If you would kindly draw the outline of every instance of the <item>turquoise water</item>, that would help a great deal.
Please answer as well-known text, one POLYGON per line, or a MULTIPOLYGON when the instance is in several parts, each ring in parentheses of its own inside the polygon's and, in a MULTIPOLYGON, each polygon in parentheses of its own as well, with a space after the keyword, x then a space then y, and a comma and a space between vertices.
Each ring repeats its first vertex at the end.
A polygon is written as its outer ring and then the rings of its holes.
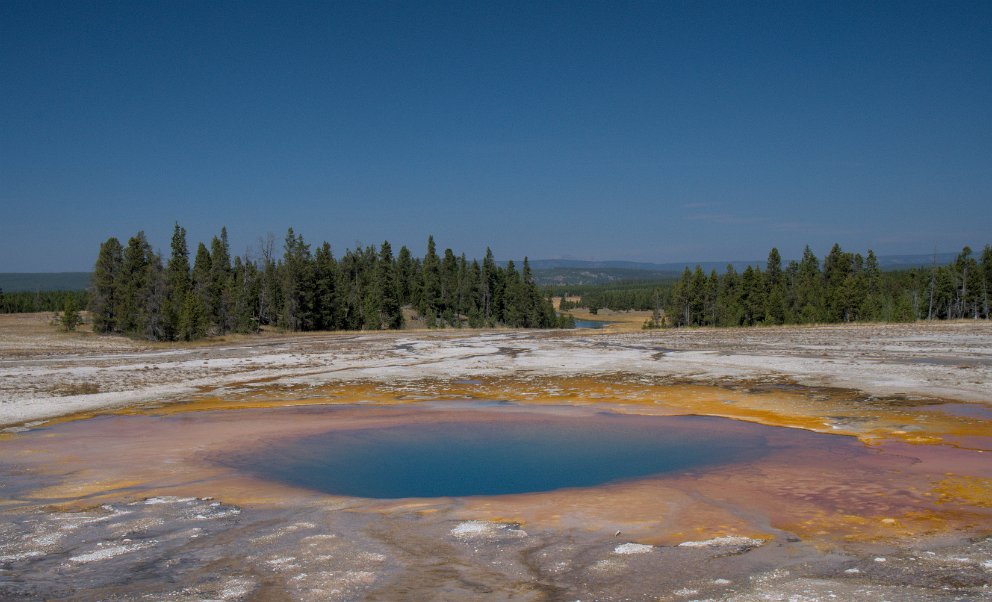
POLYGON ((493 412, 483 412, 479 420, 395 426, 332 432, 273 444, 225 463, 257 476, 332 494, 382 499, 513 494, 577 487, 587 487, 652 475, 671 473, 736 461, 746 461, 763 455, 767 447, 761 428, 718 418, 694 417, 638 417, 607 414, 581 417, 539 415, 503 420, 493 412))
POLYGON ((587 320, 575 319, 575 325, 576 329, 601 329, 607 327, 610 323, 606 321, 591 320, 587 320))

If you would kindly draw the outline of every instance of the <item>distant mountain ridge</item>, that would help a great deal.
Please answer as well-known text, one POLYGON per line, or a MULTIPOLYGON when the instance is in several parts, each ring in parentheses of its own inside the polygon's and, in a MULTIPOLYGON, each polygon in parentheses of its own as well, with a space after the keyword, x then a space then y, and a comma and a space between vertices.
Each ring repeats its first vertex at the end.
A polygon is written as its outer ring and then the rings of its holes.
POLYGON ((670 271, 673 264, 662 264, 643 262, 612 260, 601 261, 564 259, 539 259, 530 261, 531 267, 535 269, 569 268, 580 269, 601 269, 606 268, 651 271, 670 271))
MULTIPOLYGON (((686 266, 693 270, 697 264, 707 271, 712 268, 723 270, 729 263, 737 269, 742 269, 748 266, 765 266, 766 259, 743 261, 717 261, 699 262, 691 261, 664 263, 659 263, 624 261, 605 261, 562 259, 544 259, 542 260, 530 260, 530 264, 533 269, 569 268, 574 269, 624 269, 655 272, 681 272, 686 266)), ((881 269, 900 269, 929 266, 934 262, 934 254, 913 254, 909 255, 883 255, 878 257, 881 269)), ((937 253, 936 258, 937 265, 944 265, 954 262, 958 253, 937 253)), ((788 264, 789 259, 783 257, 783 265, 788 264)))
MULTIPOLYGON (((722 273, 729 263, 740 272, 750 265, 764 267, 766 260, 656 263, 612 260, 594 261, 567 259, 540 259, 529 261, 536 278, 541 285, 566 284, 605 284, 613 282, 662 280, 676 278, 685 268, 694 269, 697 264, 707 273, 714 269, 722 273)), ((90 272, 43 272, 39 273, 0 273, 0 289, 7 292, 70 290, 82 290, 89 286, 90 272)), ((913 254, 879 256, 880 267, 885 270, 904 269, 929 266, 934 262, 934 254, 913 254)), ((937 253, 936 258, 937 265, 947 265, 955 260, 957 253, 937 253)), ((789 261, 784 258, 783 265, 789 261)), ((522 262, 515 262, 519 267, 522 262)))
MULTIPOLYGON (((694 269, 697 264, 707 273, 715 269, 719 273, 723 273, 729 263, 739 272, 750 266, 764 268, 767 260, 653 263, 625 261, 591 261, 564 259, 530 260, 537 282, 542 285, 575 285, 676 279, 685 268, 694 269)), ((877 257, 882 270, 895 270, 929 266, 934 263, 935 255, 914 254, 910 255, 890 255, 877 257)), ((957 253, 937 253, 936 258, 937 265, 945 265, 953 262, 957 257, 957 253)), ((788 263, 789 259, 783 259, 783 266, 788 263)))
POLYGON ((42 273, 0 273, 0 290, 7 292, 28 292, 70 290, 82 290, 88 288, 90 281, 90 272, 46 272, 42 273))

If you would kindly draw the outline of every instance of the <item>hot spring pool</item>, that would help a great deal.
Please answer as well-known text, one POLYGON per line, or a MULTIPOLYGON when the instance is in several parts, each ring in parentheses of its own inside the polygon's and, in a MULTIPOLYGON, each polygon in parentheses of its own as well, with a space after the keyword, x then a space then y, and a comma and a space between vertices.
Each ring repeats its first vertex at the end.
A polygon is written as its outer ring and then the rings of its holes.
POLYGON ((224 464, 263 479, 338 495, 380 499, 450 497, 531 493, 567 488, 586 487, 728 463, 750 461, 766 453, 768 445, 762 427, 716 418, 686 416, 654 417, 601 414, 574 417, 559 415, 480 412, 480 419, 391 425, 379 428, 337 429, 320 434, 272 442, 224 460, 224 464))

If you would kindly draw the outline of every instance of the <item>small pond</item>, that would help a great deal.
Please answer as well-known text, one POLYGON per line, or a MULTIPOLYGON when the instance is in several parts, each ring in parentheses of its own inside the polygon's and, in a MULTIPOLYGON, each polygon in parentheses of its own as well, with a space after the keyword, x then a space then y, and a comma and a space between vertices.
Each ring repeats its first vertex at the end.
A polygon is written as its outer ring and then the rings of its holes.
POLYGON ((588 416, 531 415, 523 419, 494 417, 438 423, 428 422, 334 431, 275 442, 222 461, 227 465, 261 478, 338 495, 385 499, 514 494, 584 487, 758 458, 768 450, 763 428, 718 418, 696 417, 653 417, 600 414, 588 416))
POLYGON ((611 324, 611 322, 605 321, 593 320, 589 320, 575 319, 575 329, 601 329, 605 328, 611 324))

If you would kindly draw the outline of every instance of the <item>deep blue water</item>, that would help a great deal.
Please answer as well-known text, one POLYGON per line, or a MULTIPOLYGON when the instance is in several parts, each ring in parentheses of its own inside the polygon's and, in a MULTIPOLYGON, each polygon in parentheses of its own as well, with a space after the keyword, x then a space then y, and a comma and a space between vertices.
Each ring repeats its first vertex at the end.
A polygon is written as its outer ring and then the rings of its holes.
POLYGON ((756 458, 767 449, 759 427, 715 418, 693 417, 640 417, 616 415, 569 417, 541 415, 503 420, 488 414, 478 421, 413 424, 381 428, 331 432, 272 444, 224 463, 261 477, 334 494, 371 498, 437 497, 510 494, 594 486, 616 481, 756 458))

